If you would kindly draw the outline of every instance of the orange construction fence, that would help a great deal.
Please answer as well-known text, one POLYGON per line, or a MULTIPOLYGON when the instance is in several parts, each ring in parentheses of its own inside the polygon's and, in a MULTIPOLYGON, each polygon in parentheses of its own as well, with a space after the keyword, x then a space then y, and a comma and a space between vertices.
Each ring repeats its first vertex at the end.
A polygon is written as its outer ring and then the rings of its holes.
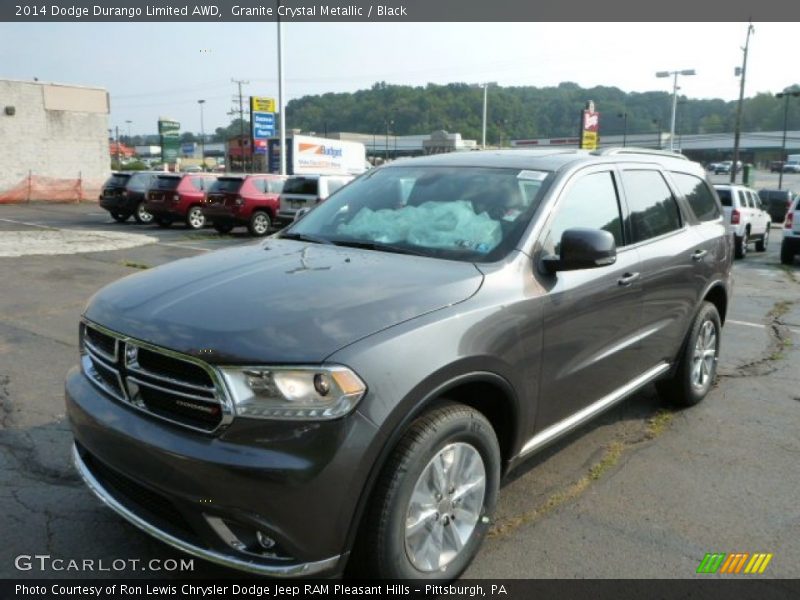
POLYGON ((77 178, 57 178, 38 176, 31 173, 28 176, 15 185, 8 189, 0 191, 0 204, 10 204, 36 202, 67 203, 76 203, 84 201, 96 201, 102 189, 103 181, 87 181, 79 174, 77 178))

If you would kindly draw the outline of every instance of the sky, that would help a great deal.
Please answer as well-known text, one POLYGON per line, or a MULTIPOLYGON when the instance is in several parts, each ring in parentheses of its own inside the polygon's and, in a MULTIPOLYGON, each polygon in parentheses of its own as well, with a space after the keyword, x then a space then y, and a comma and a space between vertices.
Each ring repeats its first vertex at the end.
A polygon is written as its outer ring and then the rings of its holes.
MULTIPOLYGON (((587 88, 596 85, 615 86, 627 92, 672 91, 672 79, 656 79, 655 71, 695 69, 697 76, 679 78, 680 93, 692 98, 738 99, 739 84, 733 68, 741 64, 747 23, 344 23, 288 23, 284 24, 285 90, 286 101, 308 94, 353 91, 370 87, 375 81, 413 85, 492 81, 502 85, 553 86, 568 80, 587 88)), ((159 115, 179 120, 183 130, 200 132, 200 108, 196 100, 203 99, 205 133, 229 123, 236 88, 231 79, 247 79, 243 94, 277 97, 277 28, 276 23, 76 23, 0 23, 0 78, 49 81, 107 88, 111 97, 110 125, 132 135, 156 132, 159 115)), ((759 92, 775 92, 800 81, 800 73, 781 65, 795 63, 798 27, 796 23, 756 23, 748 57, 746 97, 759 92)))

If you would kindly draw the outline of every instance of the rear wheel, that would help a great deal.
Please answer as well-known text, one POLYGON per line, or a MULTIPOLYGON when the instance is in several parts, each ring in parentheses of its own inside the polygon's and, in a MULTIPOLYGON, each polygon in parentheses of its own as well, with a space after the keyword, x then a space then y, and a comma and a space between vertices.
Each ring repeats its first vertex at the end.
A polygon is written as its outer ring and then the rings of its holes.
POLYGON ((126 221, 129 219, 130 215, 129 213, 125 213, 114 212, 110 213, 111 217, 116 221, 121 223, 126 221))
POLYGON ((248 229, 251 234, 252 235, 261 237, 267 234, 271 226, 271 220, 268 214, 262 211, 255 211, 251 217, 248 225, 248 229))
POLYGON ((781 250, 780 257, 781 263, 785 265, 789 265, 793 264, 794 260, 794 250, 784 241, 781 246, 781 250))
POLYGON ((763 252, 767 250, 770 232, 770 227, 769 224, 765 232, 763 237, 755 243, 755 250, 759 252, 763 252))
POLYGON ((742 236, 738 236, 734 235, 734 250, 735 258, 740 259, 744 259, 747 253, 748 235, 747 231, 745 231, 742 236))
POLYGON ((227 234, 233 229, 233 225, 229 223, 213 223, 213 227, 218 233, 223 234, 227 234))
POLYGON ((381 475, 364 524, 360 550, 363 554, 363 562, 370 576, 391 579, 418 579, 449 580, 455 578, 466 568, 477 552, 487 532, 496 501, 499 484, 501 459, 497 438, 491 425, 481 413, 465 405, 451 404, 429 411, 414 422, 395 448, 381 475))
POLYGON ((691 406, 700 402, 707 394, 715 380, 716 376, 720 342, 721 323, 718 311, 712 303, 704 302, 694 320, 676 369, 671 378, 657 382, 657 389, 663 399, 680 406, 691 406))
POLYGON ((137 207, 134 213, 134 217, 137 223, 144 224, 150 224, 153 220, 153 215, 147 211, 144 205, 144 202, 140 202, 137 207))
POLYGON ((195 230, 202 229, 206 222, 205 216, 199 206, 194 206, 189 209, 186 218, 186 223, 189 228, 195 230))

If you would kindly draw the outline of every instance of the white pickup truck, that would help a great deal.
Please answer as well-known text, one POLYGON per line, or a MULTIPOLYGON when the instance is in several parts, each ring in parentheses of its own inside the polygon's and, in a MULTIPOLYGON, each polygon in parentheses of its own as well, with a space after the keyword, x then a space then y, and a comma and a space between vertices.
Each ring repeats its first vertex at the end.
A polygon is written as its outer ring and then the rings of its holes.
POLYGON ((742 185, 722 184, 716 184, 715 188, 722 204, 726 222, 729 226, 734 242, 735 257, 740 259, 746 257, 749 242, 755 242, 755 250, 763 253, 767 248, 771 224, 771 218, 769 214, 764 208, 756 191, 742 185))

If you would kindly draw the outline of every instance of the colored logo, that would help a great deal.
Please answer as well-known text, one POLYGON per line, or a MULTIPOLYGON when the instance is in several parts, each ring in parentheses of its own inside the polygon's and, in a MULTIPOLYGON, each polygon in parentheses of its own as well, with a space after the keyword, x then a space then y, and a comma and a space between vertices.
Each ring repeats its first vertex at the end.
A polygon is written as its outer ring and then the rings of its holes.
POLYGON ((697 574, 763 574, 769 563, 773 557, 773 553, 756 553, 752 554, 748 553, 707 553, 696 570, 697 574))

